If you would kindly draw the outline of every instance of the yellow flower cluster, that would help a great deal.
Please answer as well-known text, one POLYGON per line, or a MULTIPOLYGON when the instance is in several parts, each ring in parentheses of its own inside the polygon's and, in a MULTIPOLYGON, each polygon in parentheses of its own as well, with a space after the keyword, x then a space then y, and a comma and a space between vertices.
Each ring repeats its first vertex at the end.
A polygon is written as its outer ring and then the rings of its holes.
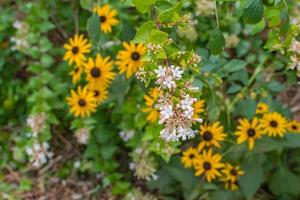
MULTIPOLYGON (((114 63, 109 56, 103 57, 98 53, 95 58, 85 56, 91 52, 91 43, 81 35, 76 35, 72 38, 70 38, 68 42, 63 46, 66 50, 65 54, 63 58, 72 68, 70 75, 71 75, 73 84, 82 83, 86 83, 85 86, 78 86, 77 91, 71 90, 71 96, 66 99, 70 107, 70 112, 74 114, 75 117, 85 117, 96 111, 96 107, 106 100, 108 97, 108 89, 115 77, 115 73, 113 70, 114 63), (81 80, 84 76, 85 81, 81 80)), ((143 59, 146 50, 142 44, 136 44, 124 42, 123 44, 124 50, 120 50, 117 55, 117 60, 115 63, 118 67, 120 74, 126 73, 127 79, 131 76, 144 64, 143 59)), ((105 6, 94 7, 93 12, 97 13, 100 19, 100 27, 102 32, 107 33, 112 32, 112 27, 119 23, 118 19, 116 18, 118 13, 107 4, 103 5, 105 6)))
POLYGON ((69 39, 70 43, 64 45, 66 51, 64 59, 69 61, 69 65, 73 65, 72 64, 74 60, 75 65, 72 70, 70 74, 72 76, 72 80, 73 84, 80 82, 83 75, 88 83, 83 87, 78 85, 77 91, 71 90, 71 96, 66 99, 70 107, 70 112, 74 114, 74 116, 79 117, 83 117, 88 116, 92 113, 96 111, 96 107, 106 100, 108 96, 108 88, 112 81, 114 80, 115 74, 113 71, 113 63, 108 56, 104 58, 98 53, 95 59, 87 58, 85 54, 90 52, 91 45, 86 38, 85 40, 83 35, 75 35, 74 38, 69 39))
MULTIPOLYGON (((228 134, 224 133, 224 128, 220 122, 215 122, 211 124, 205 123, 200 126, 199 134, 200 136, 200 141, 197 148, 190 147, 183 152, 181 159, 182 164, 186 168, 194 168, 196 177, 203 175, 208 182, 210 182, 220 176, 219 180, 224 184, 226 189, 237 190, 238 188, 237 179, 245 173, 238 166, 234 166, 229 163, 222 163, 222 155, 218 153, 213 153, 213 149, 221 148, 221 142, 225 140, 228 134)), ((253 150, 255 141, 265 135, 272 137, 283 137, 287 131, 300 133, 300 123, 294 120, 289 122, 280 114, 276 112, 269 112, 269 108, 267 104, 259 103, 256 109, 256 115, 252 120, 244 119, 239 119, 235 134, 237 137, 237 143, 240 144, 244 142, 248 142, 249 149, 253 150)))
POLYGON ((208 182, 210 182, 215 179, 219 177, 219 181, 223 183, 226 189, 237 190, 238 186, 237 181, 244 173, 237 164, 236 166, 229 163, 221 163, 222 158, 221 154, 215 153, 214 154, 211 148, 207 150, 200 151, 200 150, 196 148, 191 147, 184 151, 181 160, 185 168, 189 168, 193 167, 195 171, 195 176, 199 176, 203 175, 208 182))
POLYGON ((257 139, 261 138, 262 135, 266 135, 270 137, 276 137, 278 136, 282 138, 286 132, 296 132, 300 133, 300 123, 294 120, 288 122, 288 120, 283 117, 280 113, 276 112, 269 112, 269 106, 264 103, 258 103, 256 110, 256 116, 250 121, 246 119, 239 119, 239 124, 237 127, 236 135, 237 137, 237 143, 240 144, 247 141, 250 150, 254 149, 254 144, 257 139))
POLYGON ((181 160, 185 168, 189 168, 193 167, 195 170, 195 175, 199 176, 203 175, 208 182, 210 182, 220 176, 220 181, 224 183, 225 188, 228 188, 234 190, 238 189, 237 182, 238 178, 244 173, 239 166, 234 166, 229 163, 225 164, 221 162, 222 158, 221 154, 213 153, 213 147, 217 148, 221 148, 221 142, 225 140, 227 134, 224 133, 224 128, 220 122, 215 122, 211 124, 206 123, 200 126, 199 134, 201 140, 197 148, 190 147, 185 151, 183 153, 181 160))

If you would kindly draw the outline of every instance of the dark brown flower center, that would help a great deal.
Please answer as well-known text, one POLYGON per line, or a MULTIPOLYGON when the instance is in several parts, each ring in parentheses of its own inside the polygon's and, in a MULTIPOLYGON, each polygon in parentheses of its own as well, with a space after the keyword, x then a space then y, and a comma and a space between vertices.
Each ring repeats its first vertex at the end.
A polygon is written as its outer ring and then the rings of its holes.
POLYGON ((90 72, 93 77, 96 78, 100 77, 101 76, 101 72, 99 68, 95 67, 93 67, 90 72))
POLYGON ((272 120, 270 123, 271 126, 275 128, 276 126, 277 128, 278 124, 276 121, 272 120))
POLYGON ((190 154, 189 157, 191 159, 195 158, 195 155, 194 154, 190 154))
POLYGON ((203 134, 203 138, 205 141, 209 141, 212 140, 213 135, 212 134, 210 131, 205 131, 203 134))
POLYGON ((254 137, 256 133, 256 132, 253 128, 249 128, 251 129, 248 129, 247 133, 249 137, 254 137))
POLYGON ((104 16, 100 16, 100 22, 103 23, 106 21, 106 17, 104 16))
POLYGON ((296 125, 292 125, 292 127, 290 127, 294 130, 297 130, 297 126, 296 125))
POLYGON ((86 105, 86 101, 83 99, 79 99, 78 104, 82 107, 84 107, 86 105))
POLYGON ((95 97, 99 96, 100 92, 98 90, 94 90, 94 97, 95 97))
POLYGON ((235 169, 231 169, 233 170, 230 170, 230 174, 234 176, 235 176, 237 175, 237 171, 235 169))
POLYGON ((75 45, 72 49, 72 53, 75 54, 77 54, 79 50, 80 49, 76 46, 75 45))
POLYGON ((136 61, 140 59, 140 54, 138 52, 134 52, 131 54, 131 58, 136 61))
POLYGON ((79 72, 79 68, 77 66, 74 70, 75 73, 78 73, 79 72))
POLYGON ((205 161, 203 164, 203 167, 206 171, 211 169, 212 166, 211 166, 210 162, 205 161))

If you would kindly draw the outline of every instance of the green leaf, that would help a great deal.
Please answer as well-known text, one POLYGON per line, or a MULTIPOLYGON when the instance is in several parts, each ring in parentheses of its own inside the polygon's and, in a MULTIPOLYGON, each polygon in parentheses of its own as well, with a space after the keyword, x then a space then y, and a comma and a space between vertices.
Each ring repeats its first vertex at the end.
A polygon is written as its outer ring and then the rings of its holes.
POLYGON ((232 85, 228 88, 228 89, 226 93, 229 94, 233 94, 241 90, 242 88, 240 85, 234 84, 232 85))
POLYGON ((176 7, 174 7, 169 9, 168 9, 164 11, 161 13, 160 14, 158 17, 159 21, 163 23, 170 22, 174 22, 178 20, 179 19, 179 15, 176 11, 176 7))
POLYGON ((251 24, 255 24, 261 21, 263 17, 264 10, 264 6, 261 0, 246 0, 243 12, 243 19, 245 23, 251 24))
POLYGON ((247 200, 251 200, 256 192, 264 181, 264 175, 263 171, 262 166, 256 163, 245 163, 242 167, 243 171, 244 169, 245 174, 240 178, 239 183, 244 194, 247 200))
POLYGON ((80 3, 81 7, 87 10, 92 10, 92 8, 96 3, 98 1, 94 0, 80 0, 80 3))
POLYGON ((283 90, 284 88, 284 86, 280 83, 276 81, 273 80, 273 81, 268 82, 266 86, 267 88, 268 89, 274 92, 279 92, 283 90))
POLYGON ((156 1, 157 0, 133 0, 133 4, 135 5, 137 10, 142 13, 143 13, 143 14, 147 12, 150 8, 156 1))
POLYGON ((269 23, 268 22, 269 27, 272 27, 280 25, 281 21, 281 11, 275 8, 270 8, 268 9, 267 9, 265 13, 265 17, 267 18, 269 23))
POLYGON ((285 136, 283 144, 285 147, 292 148, 296 148, 300 147, 300 134, 290 133, 286 133, 285 136))
POLYGON ((247 99, 239 101, 237 105, 237 108, 235 110, 236 114, 239 114, 249 119, 253 119, 252 118, 255 114, 256 107, 256 103, 255 100, 251 99, 252 98, 247 98, 247 99))
POLYGON ((245 66, 248 64, 245 61, 241 60, 233 59, 226 63, 222 69, 224 71, 230 72, 234 72, 242 69, 246 67, 245 66))
POLYGON ((214 54, 220 54, 222 52, 225 45, 225 40, 223 35, 219 28, 216 28, 212 34, 211 33, 210 38, 208 44, 208 48, 209 48, 211 53, 214 54))
POLYGON ((152 20, 150 21, 145 22, 142 26, 138 28, 135 36, 133 40, 133 42, 138 43, 143 43, 147 42, 151 32, 155 27, 154 23, 152 20))
POLYGON ((273 194, 278 195, 288 194, 291 195, 299 195, 300 193, 300 189, 299 191, 300 185, 300 177, 295 174, 288 169, 281 166, 274 172, 276 173, 272 173, 270 179, 268 183, 269 188, 273 194))
POLYGON ((168 34, 165 32, 158 30, 155 29, 151 31, 149 38, 149 42, 151 42, 155 44, 160 44, 164 43, 167 38, 168 38, 168 34))
POLYGON ((261 20, 260 22, 254 25, 252 25, 252 29, 251 34, 254 35, 260 32, 265 29, 266 24, 265 20, 261 20))
POLYGON ((88 19, 87 24, 87 30, 89 35, 92 40, 97 41, 100 39, 101 32, 100 27, 100 19, 98 15, 98 14, 95 13, 88 19))

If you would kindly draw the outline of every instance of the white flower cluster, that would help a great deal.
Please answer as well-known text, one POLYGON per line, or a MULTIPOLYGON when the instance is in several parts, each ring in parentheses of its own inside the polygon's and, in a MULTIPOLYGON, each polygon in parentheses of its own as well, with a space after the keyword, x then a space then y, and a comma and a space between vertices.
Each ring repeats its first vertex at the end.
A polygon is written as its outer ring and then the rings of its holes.
POLYGON ((214 13, 214 2, 210 0, 196 0, 196 15, 199 16, 206 16, 213 15, 214 13))
POLYGON ((78 129, 75 133, 75 135, 79 144, 87 144, 89 140, 90 136, 90 131, 86 128, 82 128, 78 129))
POLYGON ((187 93, 186 95, 182 95, 182 99, 175 106, 171 100, 170 95, 161 96, 158 101, 157 107, 160 112, 160 119, 159 123, 164 124, 165 128, 160 132, 160 137, 168 141, 179 141, 179 139, 185 140, 194 137, 197 131, 192 130, 192 123, 196 121, 202 122, 202 119, 194 119, 193 117, 194 113, 194 109, 193 105, 198 99, 190 97, 187 93))
POLYGON ((133 171, 134 171, 134 175, 139 179, 150 181, 148 180, 155 180, 159 177, 155 174, 156 169, 155 165, 155 161, 153 157, 151 156, 149 151, 146 149, 147 144, 142 144, 142 146, 135 149, 132 155, 133 161, 129 163, 129 169, 133 171))
POLYGON ((30 163, 31 163, 33 167, 38 168, 47 163, 48 159, 52 158, 53 157, 53 153, 49 151, 49 144, 45 142, 44 142, 41 144, 36 141, 31 148, 26 148, 26 152, 30 157, 30 163))
POLYGON ((157 76, 157 79, 156 84, 160 85, 159 88, 159 89, 164 88, 162 89, 167 89, 172 90, 176 88, 177 87, 176 82, 176 81, 181 79, 182 78, 183 70, 181 70, 179 66, 175 67, 174 65, 164 67, 160 65, 159 67, 158 65, 158 69, 154 70, 154 72, 157 76))
POLYGON ((298 78, 299 76, 300 78, 300 42, 296 41, 298 40, 293 40, 293 41, 289 50, 292 52, 291 59, 290 57, 291 62, 290 63, 290 67, 292 70, 296 70, 298 78))
POLYGON ((27 124, 31 129, 34 137, 37 137, 38 133, 42 132, 43 130, 46 126, 45 121, 46 121, 46 117, 45 113, 39 113, 41 114, 32 115, 28 118, 27 118, 26 122, 27 124))
POLYGON ((121 131, 120 130, 119 135, 123 140, 123 141, 127 142, 129 140, 134 137, 135 133, 135 131, 133 130, 123 130, 125 131, 121 131))
POLYGON ((18 50, 24 50, 28 48, 29 48, 29 44, 26 37, 28 34, 28 25, 18 20, 13 23, 13 27, 18 30, 17 31, 15 36, 10 38, 10 41, 14 43, 14 47, 13 45, 11 48, 13 51, 18 50))
POLYGON ((147 48, 147 52, 150 53, 157 54, 160 49, 162 49, 161 45, 159 44, 148 43, 146 47, 147 48))

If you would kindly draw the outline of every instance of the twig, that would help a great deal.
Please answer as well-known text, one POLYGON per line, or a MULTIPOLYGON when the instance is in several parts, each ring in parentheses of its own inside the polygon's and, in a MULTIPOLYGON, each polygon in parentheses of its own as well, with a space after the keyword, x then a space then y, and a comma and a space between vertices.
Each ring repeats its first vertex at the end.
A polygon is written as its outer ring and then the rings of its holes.
POLYGON ((40 170, 38 173, 40 175, 46 172, 56 163, 62 159, 62 156, 60 155, 58 156, 53 160, 50 161, 50 163, 40 170))
POLYGON ((75 33, 78 34, 79 32, 79 20, 78 15, 79 11, 78 9, 77 0, 72 0, 72 6, 75 10, 73 16, 75 28, 75 33))

